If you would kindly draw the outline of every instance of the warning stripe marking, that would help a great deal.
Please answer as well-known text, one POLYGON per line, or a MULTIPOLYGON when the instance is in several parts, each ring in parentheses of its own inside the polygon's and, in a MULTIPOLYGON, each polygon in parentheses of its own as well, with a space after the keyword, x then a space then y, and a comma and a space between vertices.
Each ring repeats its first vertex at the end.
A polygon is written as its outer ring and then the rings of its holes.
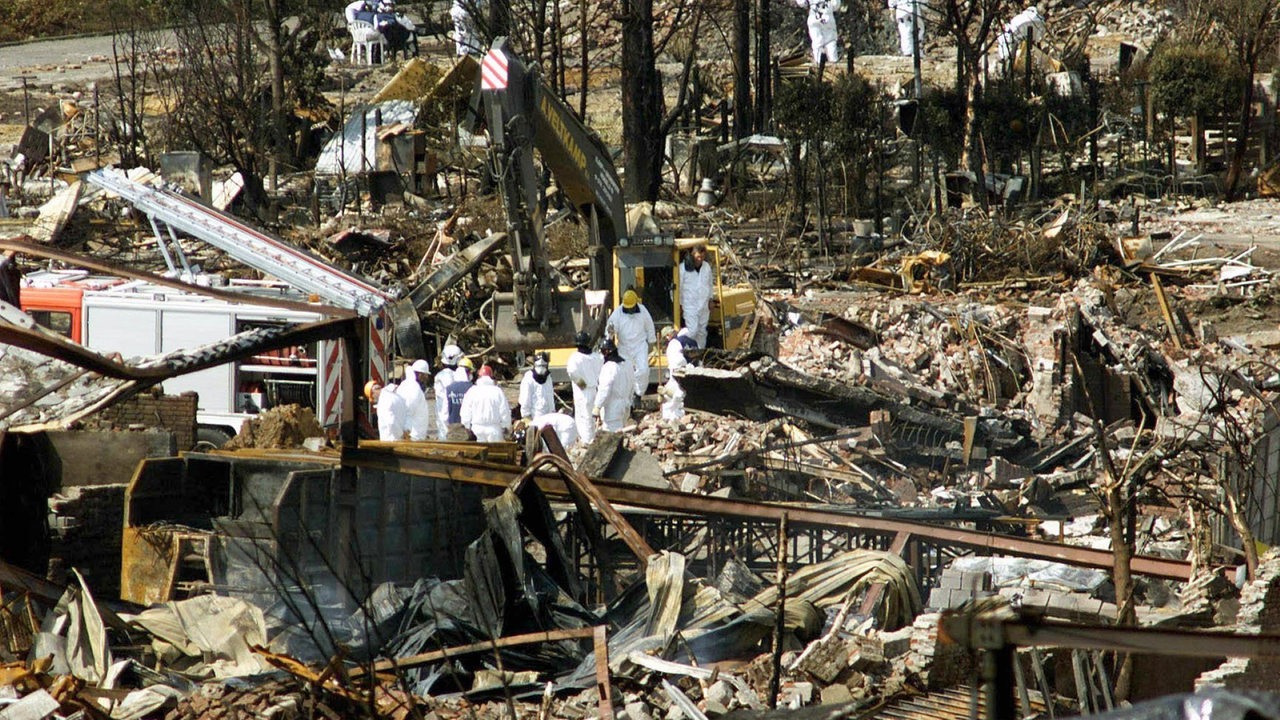
POLYGON ((481 70, 482 82, 481 86, 482 90, 499 90, 508 88, 508 60, 498 49, 488 51, 482 62, 481 70))

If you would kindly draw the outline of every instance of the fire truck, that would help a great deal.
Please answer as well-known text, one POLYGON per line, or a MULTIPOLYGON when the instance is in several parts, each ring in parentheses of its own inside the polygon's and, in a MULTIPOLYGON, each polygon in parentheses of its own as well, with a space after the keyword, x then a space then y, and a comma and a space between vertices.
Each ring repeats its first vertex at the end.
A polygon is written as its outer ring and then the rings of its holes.
MULTIPOLYGON (((141 281, 94 275, 82 270, 50 270, 26 275, 21 292, 21 307, 38 323, 102 355, 117 353, 126 360, 197 347, 250 329, 313 322, 324 318, 322 314, 255 304, 255 300, 269 298, 306 302, 308 297, 281 282, 231 280, 220 288, 245 295, 241 304, 141 281)), ((219 446, 240 430, 244 420, 277 405, 296 404, 313 409, 322 425, 335 428, 340 422, 345 360, 340 341, 329 341, 266 352, 248 359, 195 372, 165 381, 163 390, 170 395, 190 391, 198 393, 197 439, 219 446)), ((370 356, 384 358, 375 365, 385 374, 390 327, 379 315, 370 321, 370 356)), ((210 284, 221 285, 221 279, 214 277, 210 284)))

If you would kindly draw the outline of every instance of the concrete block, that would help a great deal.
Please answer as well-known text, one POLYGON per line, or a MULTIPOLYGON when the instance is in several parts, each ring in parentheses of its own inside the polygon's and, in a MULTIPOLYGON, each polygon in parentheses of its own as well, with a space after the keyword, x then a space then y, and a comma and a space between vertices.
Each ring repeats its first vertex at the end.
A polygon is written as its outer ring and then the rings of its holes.
POLYGON ((853 696, 848 687, 844 685, 831 685, 823 688, 820 693, 820 704, 827 705, 846 703, 853 700, 853 696))

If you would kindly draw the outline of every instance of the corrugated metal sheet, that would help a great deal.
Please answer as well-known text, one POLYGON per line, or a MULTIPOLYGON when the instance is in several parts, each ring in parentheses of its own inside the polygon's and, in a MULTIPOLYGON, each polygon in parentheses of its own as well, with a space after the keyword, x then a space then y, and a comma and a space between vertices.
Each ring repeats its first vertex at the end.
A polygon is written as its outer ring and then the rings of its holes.
MULTIPOLYGON (((930 693, 897 699, 862 716, 863 719, 882 718, 897 720, 962 720, 971 717, 971 704, 972 688, 967 686, 960 686, 930 693)), ((1030 700, 1031 711, 1035 715, 1043 715, 1047 708, 1038 693, 1032 693, 1030 700)), ((986 717, 986 693, 980 691, 976 718, 986 717)), ((1016 713, 1019 718, 1024 716, 1019 706, 1016 713)))
POLYGON ((374 170, 377 156, 377 127, 399 123, 414 124, 417 114, 417 107, 415 103, 403 100, 391 100, 358 108, 348 116, 342 132, 331 137, 322 150, 315 166, 315 174, 320 175, 356 175, 374 170))

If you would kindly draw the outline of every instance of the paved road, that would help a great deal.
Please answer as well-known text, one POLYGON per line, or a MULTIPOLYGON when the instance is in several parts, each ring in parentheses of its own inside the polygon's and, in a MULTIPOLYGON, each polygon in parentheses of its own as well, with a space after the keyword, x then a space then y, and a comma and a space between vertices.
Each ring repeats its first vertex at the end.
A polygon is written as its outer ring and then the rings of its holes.
POLYGON ((113 51, 111 34, 73 38, 35 41, 0 47, 0 92, 22 88, 21 75, 33 76, 28 82, 38 87, 65 84, 79 85, 111 77, 113 51))

